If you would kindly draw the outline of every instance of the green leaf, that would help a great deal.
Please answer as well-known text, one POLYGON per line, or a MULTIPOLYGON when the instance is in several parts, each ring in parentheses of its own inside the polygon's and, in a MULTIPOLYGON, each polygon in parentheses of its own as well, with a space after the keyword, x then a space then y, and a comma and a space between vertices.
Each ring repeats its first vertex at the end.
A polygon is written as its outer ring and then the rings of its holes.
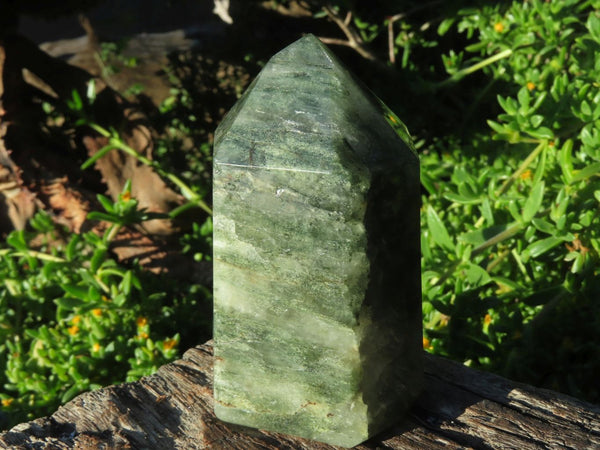
POLYGON ((529 245, 523 252, 524 256, 532 258, 536 258, 541 255, 560 244, 563 240, 559 238, 554 237, 551 237, 536 241, 529 245))
POLYGON ((435 243, 448 250, 454 250, 455 248, 454 244, 444 224, 439 217, 431 205, 429 205, 427 209, 427 222, 428 228, 435 243))
POLYGON ((71 311, 84 305, 85 305, 85 301, 78 298, 68 297, 63 297, 54 300, 54 303, 58 306, 66 310, 71 311))
POLYGON ((69 401, 75 397, 80 391, 79 387, 75 384, 74 384, 62 395, 61 400, 63 404, 69 401))
POLYGON ((446 193, 442 196, 447 199, 455 203, 464 204, 474 204, 481 203, 482 199, 478 197, 467 196, 459 195, 461 194, 450 193, 446 193))
POLYGON ((574 258, 571 270, 572 273, 579 273, 583 267, 586 257, 586 255, 578 252, 576 257, 574 258))
POLYGON ((63 265, 63 263, 55 262, 50 261, 52 262, 49 262, 45 263, 42 269, 42 273, 45 278, 50 280, 51 279, 55 276, 56 271, 60 269, 63 265))
POLYGON ((507 130, 505 126, 491 120, 487 120, 488 125, 495 131, 500 134, 506 134, 511 130, 507 130))
POLYGON ((534 130, 530 129, 526 130, 527 134, 528 134, 533 137, 539 139, 552 139, 554 138, 554 134, 551 129, 550 129, 546 127, 540 127, 534 130))
POLYGON ((131 290, 132 275, 132 271, 127 271, 123 277, 123 278, 120 284, 120 287, 122 291, 125 295, 129 295, 131 290))
POLYGON ((91 220, 105 221, 113 223, 120 223, 120 219, 118 216, 110 214, 100 212, 96 211, 91 211, 93 212, 88 213, 87 217, 90 221, 91 220))
POLYGON ((125 295, 123 294, 119 294, 113 297, 113 302, 115 305, 115 306, 119 307, 123 306, 126 302, 127 299, 125 295))
POLYGON ((24 331, 26 335, 34 339, 39 339, 41 338, 40 334, 37 330, 29 328, 28 328, 24 330, 24 331))
POLYGON ((94 285, 90 285, 88 289, 88 295, 87 300, 90 302, 98 302, 102 299, 102 294, 100 290, 95 286, 94 285))
POLYGON ((544 101, 547 96, 547 92, 545 91, 544 91, 540 93, 536 99, 532 108, 532 111, 536 111, 541 105, 544 101))
POLYGON ((81 165, 81 169, 84 170, 88 168, 105 155, 116 147, 112 146, 114 145, 107 145, 98 151, 89 158, 81 165))
POLYGON ((68 104, 69 108, 75 111, 81 111, 83 108, 83 103, 81 97, 79 93, 76 89, 72 89, 72 99, 71 101, 67 101, 67 106, 68 104))
POLYGON ((99 323, 95 321, 91 321, 90 325, 92 334, 96 339, 101 340, 105 338, 106 336, 106 331, 99 323))
POLYGON ((533 186, 539 184, 544 177, 546 168, 546 164, 548 149, 548 145, 544 145, 533 179, 533 186))
POLYGON ((499 235, 510 227, 514 225, 514 222, 507 224, 499 225, 495 225, 484 229, 468 232, 461 235, 458 238, 459 241, 478 246, 499 235))
POLYGON ((497 100, 501 107, 510 115, 515 115, 517 112, 517 108, 515 104, 511 101, 512 99, 508 97, 504 99, 501 95, 497 95, 497 100))
POLYGON ((444 19, 440 24, 437 29, 438 35, 443 36, 452 26, 455 22, 456 19, 454 17, 451 17, 444 19))
POLYGON ((76 254, 75 252, 77 245, 81 240, 81 236, 78 234, 73 234, 70 239, 69 242, 66 247, 65 254, 67 261, 72 261, 74 258, 76 254))
POLYGON ((86 97, 87 97, 90 104, 93 104, 96 98, 95 80, 96 79, 92 78, 88 81, 87 86, 86 97))
POLYGON ((521 107, 520 109, 523 114, 527 114, 529 110, 530 101, 531 99, 530 95, 529 90, 526 86, 523 86, 519 91, 517 95, 518 100, 521 107))
POLYGON ((430 195, 433 195, 437 193, 437 187, 436 189, 435 183, 431 177, 421 171, 421 182, 430 195))
POLYGON ((107 252, 107 248, 99 248, 94 251, 92 258, 90 260, 90 270, 91 272, 95 273, 101 265, 105 258, 107 252))
POLYGON ((584 101, 581 102, 581 112, 586 116, 591 116, 592 114, 592 110, 588 102, 584 100, 584 101))
POLYGON ((517 281, 509 279, 509 278, 499 276, 495 276, 491 279, 495 282, 500 285, 503 285, 510 288, 512 290, 517 291, 521 289, 521 287, 517 281))
POLYGON ((588 178, 592 176, 598 175, 600 172, 600 162, 596 162, 589 165, 583 169, 575 172, 571 180, 571 184, 588 178))
POLYGON ((508 203, 508 207, 509 211, 513 217, 517 222, 521 222, 522 220, 522 216, 518 208, 517 202, 514 200, 510 200, 508 203))
POLYGON ((596 16, 596 12, 592 11, 588 17, 586 25, 591 35, 596 42, 600 43, 600 19, 596 16))
POLYGON ((530 222, 533 218, 539 211, 542 203, 544 192, 544 182, 540 180, 540 182, 533 186, 530 196, 526 200, 522 213, 522 217, 524 222, 526 223, 530 222))
POLYGON ((558 158, 560 165, 560 167, 566 182, 571 184, 573 177, 572 154, 573 142, 571 139, 567 139, 559 152, 558 158))
POLYGON ((28 251, 28 247, 23 230, 15 231, 10 233, 6 239, 6 242, 11 246, 17 250, 24 252, 28 251))
POLYGON ((88 290, 87 286, 81 286, 70 284, 62 284, 61 286, 64 291, 73 297, 83 300, 87 300, 88 290))
POLYGON ((97 196, 98 201, 99 201, 106 212, 113 214, 115 213, 115 208, 113 203, 110 199, 103 195, 99 194, 97 196))
POLYGON ((532 218, 532 223, 538 230, 551 235, 555 234, 557 230, 554 226, 545 220, 540 218, 532 218))
POLYGON ((465 277, 468 282, 473 285, 478 287, 486 284, 491 281, 491 278, 487 271, 481 267, 475 264, 470 263, 466 263, 466 267, 461 270, 465 277))
POLYGON ((544 117, 545 116, 539 115, 532 115, 530 118, 530 122, 533 128, 536 128, 540 126, 543 121, 544 117))

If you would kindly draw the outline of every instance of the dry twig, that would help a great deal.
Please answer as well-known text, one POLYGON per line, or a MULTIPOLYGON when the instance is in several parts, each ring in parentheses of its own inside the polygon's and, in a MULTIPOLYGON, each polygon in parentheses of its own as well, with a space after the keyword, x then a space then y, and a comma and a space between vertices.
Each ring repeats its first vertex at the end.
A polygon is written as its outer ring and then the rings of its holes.
POLYGON ((352 12, 348 12, 344 18, 342 18, 338 11, 330 6, 324 6, 323 9, 331 20, 340 28, 347 38, 346 40, 335 38, 320 37, 320 39, 324 44, 341 45, 348 46, 356 51, 363 57, 372 61, 378 61, 378 59, 374 53, 367 47, 357 31, 351 24, 352 12))

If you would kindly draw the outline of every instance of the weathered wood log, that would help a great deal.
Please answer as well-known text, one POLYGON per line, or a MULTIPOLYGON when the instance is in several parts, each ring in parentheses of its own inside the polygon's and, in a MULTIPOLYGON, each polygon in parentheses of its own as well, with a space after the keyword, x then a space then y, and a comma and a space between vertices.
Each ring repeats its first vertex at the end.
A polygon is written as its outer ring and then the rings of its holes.
MULTIPOLYGON (((209 342, 186 352, 182 359, 161 367, 158 372, 137 382, 108 387, 80 395, 50 416, 19 425, 0 435, 0 448, 37 448, 68 449, 72 448, 195 449, 333 449, 337 447, 279 434, 270 433, 227 424, 216 419, 212 411, 212 346, 209 342)), ((474 370, 447 359, 425 355, 425 390, 406 418, 398 418, 397 426, 361 445, 356 449, 413 449, 504 448, 527 449, 552 448, 600 448, 600 407, 557 393, 510 381, 495 375, 474 370)))

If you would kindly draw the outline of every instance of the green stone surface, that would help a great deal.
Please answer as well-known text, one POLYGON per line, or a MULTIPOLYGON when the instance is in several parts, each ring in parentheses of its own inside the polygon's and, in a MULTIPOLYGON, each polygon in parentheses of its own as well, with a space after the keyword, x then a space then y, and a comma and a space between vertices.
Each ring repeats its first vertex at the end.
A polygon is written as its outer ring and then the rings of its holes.
POLYGON ((300 436, 350 448, 398 421, 420 391, 422 380, 422 335, 421 322, 419 206, 420 201, 419 164, 402 123, 341 64, 331 51, 310 34, 279 52, 271 59, 219 127, 215 137, 214 174, 214 384, 215 414, 223 421, 300 436))

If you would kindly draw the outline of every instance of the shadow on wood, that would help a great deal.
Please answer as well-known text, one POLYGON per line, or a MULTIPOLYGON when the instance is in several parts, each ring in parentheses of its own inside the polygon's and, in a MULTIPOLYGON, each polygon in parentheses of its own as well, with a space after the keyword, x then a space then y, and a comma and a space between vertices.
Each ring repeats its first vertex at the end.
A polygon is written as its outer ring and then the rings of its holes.
MULTIPOLYGON (((212 414, 212 342, 186 351, 182 359, 161 367, 158 372, 137 382, 113 386, 80 395, 50 416, 19 425, 0 435, 0 448, 41 448, 64 449, 76 448, 191 449, 308 449, 331 450, 337 447, 283 435, 222 423, 212 414)), ((557 393, 510 381, 495 375, 474 370, 452 361, 426 354, 425 359, 425 390, 406 418, 400 419, 397 426, 356 447, 356 449, 441 449, 475 448, 480 449, 600 448, 600 407, 557 393)))

